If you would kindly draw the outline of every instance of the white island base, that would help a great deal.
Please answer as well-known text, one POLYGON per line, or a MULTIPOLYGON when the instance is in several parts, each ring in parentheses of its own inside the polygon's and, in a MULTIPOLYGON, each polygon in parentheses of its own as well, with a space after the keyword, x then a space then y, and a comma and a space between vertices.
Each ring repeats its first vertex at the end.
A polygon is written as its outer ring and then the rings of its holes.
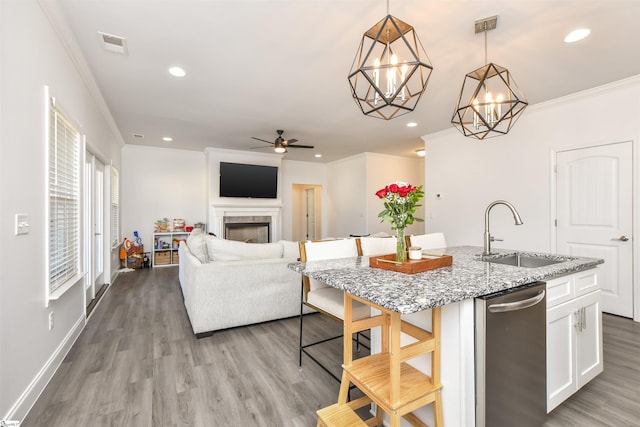
MULTIPOLYGON (((603 371, 602 320, 597 267, 547 280, 547 413, 552 410, 603 371)), ((475 323, 474 300, 470 299, 441 306, 441 363, 442 403, 444 423, 449 426, 476 427, 475 398, 475 323)), ((431 328, 431 310, 424 311, 400 316, 403 320, 427 330, 431 328)), ((423 372, 430 373, 430 356, 422 356, 407 362, 423 372)), ((433 425, 433 413, 430 406, 415 411, 416 416, 429 425, 433 425)), ((372 354, 380 351, 380 330, 372 330, 372 354)), ((403 334, 402 345, 411 343, 411 339, 403 334)))

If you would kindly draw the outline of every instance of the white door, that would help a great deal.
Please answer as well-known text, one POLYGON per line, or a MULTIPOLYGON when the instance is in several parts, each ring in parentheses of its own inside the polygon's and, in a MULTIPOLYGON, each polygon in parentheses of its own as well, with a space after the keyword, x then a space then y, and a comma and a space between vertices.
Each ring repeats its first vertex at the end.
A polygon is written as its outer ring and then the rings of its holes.
POLYGON ((85 246, 85 270, 87 274, 87 279, 85 283, 86 305, 91 304, 99 290, 104 284, 104 184, 104 175, 105 165, 87 150, 85 160, 84 214, 85 246))
POLYGON ((316 227, 315 210, 315 188, 309 188, 305 190, 306 202, 306 228, 307 240, 316 240, 316 235, 315 231, 316 227))
POLYGON ((556 152, 557 177, 556 182, 556 217, 557 221, 556 240, 556 253, 601 258, 606 262, 599 267, 598 277, 602 300, 602 311, 626 317, 633 317, 633 247, 631 238, 632 232, 632 142, 624 142, 593 147, 556 152))

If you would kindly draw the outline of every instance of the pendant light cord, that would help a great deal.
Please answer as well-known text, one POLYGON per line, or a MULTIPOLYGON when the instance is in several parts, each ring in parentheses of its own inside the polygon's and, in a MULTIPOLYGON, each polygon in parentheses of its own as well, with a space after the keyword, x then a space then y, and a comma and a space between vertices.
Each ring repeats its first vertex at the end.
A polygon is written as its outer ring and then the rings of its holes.
POLYGON ((485 65, 488 64, 487 43, 487 34, 488 32, 487 27, 487 23, 485 20, 484 24, 485 48, 485 65))

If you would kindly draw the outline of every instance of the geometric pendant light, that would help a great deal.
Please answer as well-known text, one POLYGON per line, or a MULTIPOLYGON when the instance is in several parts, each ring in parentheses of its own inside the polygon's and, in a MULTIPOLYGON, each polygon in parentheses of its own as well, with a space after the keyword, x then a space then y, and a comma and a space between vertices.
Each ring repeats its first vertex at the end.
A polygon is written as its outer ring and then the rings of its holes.
POLYGON ((348 77, 354 99, 364 114, 388 120, 413 111, 425 90, 433 68, 425 51, 413 27, 388 13, 388 0, 387 1, 387 16, 370 28, 363 36, 348 77))
POLYGON ((485 39, 485 61, 486 65, 469 73, 465 77, 456 108, 451 121, 465 136, 481 139, 507 134, 528 104, 522 93, 516 84, 508 69, 492 63, 487 63, 487 31, 495 29, 497 24, 497 15, 475 22, 476 34, 484 31, 485 39))

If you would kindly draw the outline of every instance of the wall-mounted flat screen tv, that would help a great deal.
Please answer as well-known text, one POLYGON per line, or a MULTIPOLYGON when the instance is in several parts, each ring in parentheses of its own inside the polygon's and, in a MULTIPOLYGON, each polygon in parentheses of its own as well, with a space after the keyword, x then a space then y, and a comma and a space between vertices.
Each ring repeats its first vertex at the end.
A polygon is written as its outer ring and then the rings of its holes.
POLYGON ((257 198, 277 198, 277 182, 278 168, 274 166, 269 166, 246 164, 220 162, 220 197, 257 198))

